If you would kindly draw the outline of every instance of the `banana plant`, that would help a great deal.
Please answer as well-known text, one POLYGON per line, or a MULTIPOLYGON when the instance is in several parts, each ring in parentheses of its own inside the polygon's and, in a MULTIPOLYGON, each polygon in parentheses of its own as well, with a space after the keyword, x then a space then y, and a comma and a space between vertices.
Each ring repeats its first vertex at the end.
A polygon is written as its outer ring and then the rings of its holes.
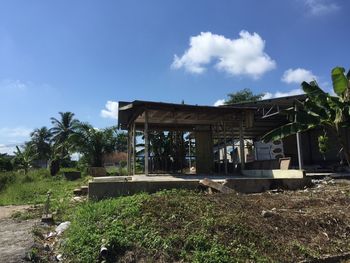
MULTIPOLYGON (((333 133, 336 137, 341 147, 340 151, 342 152, 347 162, 347 165, 350 166, 350 153, 349 146, 344 137, 350 125, 350 70, 345 76, 345 69, 341 67, 336 67, 331 71, 333 89, 336 96, 332 96, 321 89, 316 81, 312 81, 309 83, 305 82, 301 82, 301 86, 308 98, 303 102, 296 101, 295 106, 284 111, 290 121, 290 123, 277 128, 265 134, 262 138, 264 142, 279 140, 299 132, 303 132, 318 127, 333 133)), ((321 149, 323 152, 325 149, 321 149)))
POLYGON ((37 157, 37 153, 33 153, 33 150, 31 145, 27 145, 22 151, 17 145, 16 147, 16 151, 14 152, 15 156, 14 160, 13 158, 13 164, 18 168, 23 170, 26 176, 29 170, 32 166, 32 164, 37 157))

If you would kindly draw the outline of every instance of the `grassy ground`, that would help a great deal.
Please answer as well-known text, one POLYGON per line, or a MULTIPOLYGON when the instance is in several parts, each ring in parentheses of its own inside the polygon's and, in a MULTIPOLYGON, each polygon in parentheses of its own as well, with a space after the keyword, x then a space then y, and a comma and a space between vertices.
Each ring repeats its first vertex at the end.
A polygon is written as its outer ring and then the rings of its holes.
POLYGON ((99 253, 101 245, 105 242, 110 252, 106 262, 294 262, 307 258, 316 258, 326 254, 338 254, 350 250, 350 208, 348 204, 350 200, 350 185, 344 185, 319 190, 315 189, 305 192, 289 192, 274 194, 268 193, 256 195, 224 195, 220 194, 208 195, 199 192, 183 191, 172 191, 160 192, 154 195, 142 194, 97 202, 89 202, 79 207, 71 217, 72 223, 66 235, 64 253, 69 262, 100 262, 99 253), (270 217, 263 217, 261 213, 263 209, 275 211, 270 217))
MULTIPOLYGON (((50 201, 51 211, 61 215, 66 215, 71 205, 69 201, 73 195, 72 190, 78 186, 83 184, 87 179, 85 178, 74 181, 68 181, 60 174, 56 176, 50 176, 48 171, 46 169, 32 170, 26 175, 20 172, 12 172, 0 173, 0 205, 11 205, 34 204, 32 205, 43 204, 47 199, 47 192, 51 191, 51 203, 50 201)), ((31 209, 31 213, 23 215, 19 214, 16 216, 21 216, 25 219, 27 217, 31 217, 35 215, 35 211, 31 209)))

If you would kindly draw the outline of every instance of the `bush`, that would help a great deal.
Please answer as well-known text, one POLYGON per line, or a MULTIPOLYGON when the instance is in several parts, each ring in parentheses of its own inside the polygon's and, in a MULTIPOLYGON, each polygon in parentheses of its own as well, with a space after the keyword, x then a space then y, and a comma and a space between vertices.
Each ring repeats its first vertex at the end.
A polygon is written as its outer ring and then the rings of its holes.
POLYGON ((16 179, 16 173, 14 172, 2 172, 4 173, 0 173, 0 191, 1 191, 6 188, 9 184, 13 183, 16 179))
POLYGON ((11 171, 13 170, 13 166, 11 162, 11 157, 5 154, 0 154, 0 172, 3 171, 11 171))

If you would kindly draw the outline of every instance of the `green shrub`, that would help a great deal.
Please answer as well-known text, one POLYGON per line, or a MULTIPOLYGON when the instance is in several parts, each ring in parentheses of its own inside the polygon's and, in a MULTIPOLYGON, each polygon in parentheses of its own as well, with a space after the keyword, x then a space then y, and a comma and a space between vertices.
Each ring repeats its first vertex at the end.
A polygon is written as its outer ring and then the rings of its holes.
POLYGON ((1 172, 0 175, 0 191, 4 190, 9 184, 13 183, 16 179, 16 173, 14 172, 1 172))

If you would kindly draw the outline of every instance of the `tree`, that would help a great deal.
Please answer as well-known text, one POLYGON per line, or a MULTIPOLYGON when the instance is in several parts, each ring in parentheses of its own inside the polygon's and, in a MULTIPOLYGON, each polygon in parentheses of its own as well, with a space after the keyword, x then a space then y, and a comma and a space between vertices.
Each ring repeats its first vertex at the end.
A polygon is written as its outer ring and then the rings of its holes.
POLYGON ((9 156, 9 155, 5 153, 6 154, 1 154, 0 152, 0 172, 3 171, 9 171, 13 170, 13 166, 11 161, 12 159, 13 158, 9 156))
POLYGON ((32 167, 32 164, 37 157, 37 154, 33 152, 33 147, 31 144, 27 144, 22 151, 17 145, 16 148, 16 152, 14 152, 15 156, 15 157, 13 160, 14 166, 20 169, 23 169, 25 174, 26 175, 31 167, 32 167))
POLYGON ((243 89, 234 93, 231 93, 227 95, 228 97, 228 99, 223 103, 227 105, 237 103, 246 102, 257 101, 262 99, 264 95, 265 94, 254 94, 250 89, 246 88, 244 89, 243 89))
POLYGON ((117 139, 116 137, 117 142, 116 149, 118 152, 126 152, 127 150, 127 134, 125 132, 121 132, 117 134, 117 139))
POLYGON ((117 131, 116 127, 112 127, 103 129, 97 129, 93 128, 90 124, 84 123, 80 123, 77 128, 75 132, 71 134, 71 138, 75 146, 75 150, 83 154, 88 161, 89 165, 95 167, 103 167, 103 158, 104 154, 111 153, 116 150, 117 144, 117 131))
POLYGON ((319 137, 320 152, 324 154, 328 142, 327 133, 333 133, 336 137, 341 147, 341 151, 346 159, 348 166, 350 166, 350 155, 349 146, 345 139, 345 133, 348 132, 348 128, 350 125, 350 70, 345 76, 345 68, 337 67, 331 71, 334 92, 338 96, 332 96, 322 90, 315 80, 309 83, 305 82, 302 82, 301 86, 307 96, 306 102, 300 103, 296 102, 296 107, 285 110, 285 113, 290 117, 291 122, 273 130, 263 136, 263 141, 272 141, 281 139, 291 135, 318 127, 322 128, 324 130, 324 134, 319 137))
POLYGON ((44 127, 37 129, 36 129, 30 134, 31 138, 30 144, 32 144, 37 154, 37 158, 40 160, 47 160, 50 158, 51 150, 51 145, 50 143, 52 134, 51 134, 50 130, 45 127, 44 125, 44 127))
POLYGON ((70 148, 72 145, 69 141, 70 136, 75 133, 78 127, 80 122, 76 119, 74 117, 74 113, 70 112, 59 112, 60 118, 60 120, 57 119, 52 117, 50 122, 54 125, 53 126, 50 130, 50 131, 52 135, 52 140, 54 143, 56 148, 61 150, 60 151, 61 161, 65 160, 68 155, 70 148))

